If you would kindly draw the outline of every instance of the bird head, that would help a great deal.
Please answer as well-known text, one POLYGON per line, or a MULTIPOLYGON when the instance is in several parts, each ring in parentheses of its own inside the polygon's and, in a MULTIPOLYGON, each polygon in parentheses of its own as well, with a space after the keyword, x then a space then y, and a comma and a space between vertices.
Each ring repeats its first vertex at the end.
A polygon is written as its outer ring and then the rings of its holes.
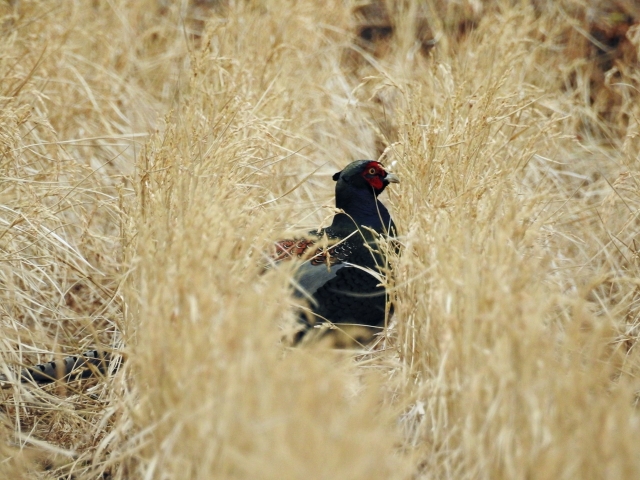
POLYGON ((399 183, 398 177, 391 173, 386 171, 383 165, 376 161, 370 160, 357 160, 346 166, 342 171, 338 172, 333 175, 333 180, 339 183, 338 188, 341 182, 348 185, 352 188, 373 191, 376 196, 383 192, 386 187, 389 183, 399 183))

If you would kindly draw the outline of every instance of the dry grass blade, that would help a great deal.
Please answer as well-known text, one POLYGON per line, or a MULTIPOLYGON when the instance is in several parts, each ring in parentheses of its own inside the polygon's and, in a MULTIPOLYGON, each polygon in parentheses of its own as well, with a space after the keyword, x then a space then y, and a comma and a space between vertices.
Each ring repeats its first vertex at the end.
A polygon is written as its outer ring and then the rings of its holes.
MULTIPOLYGON (((48 8, 39 0, 20 0, 0 4, 0 374, 13 378, 20 367, 63 358, 96 348, 125 357, 121 367, 102 377, 47 385, 13 384, 1 391, 0 477, 45 479, 230 478, 468 479, 639 478, 640 277, 639 272, 640 12, 634 2, 589 0, 419 1, 324 2, 246 1, 69 1, 48 8), (398 229, 398 242, 380 242, 394 270, 377 275, 395 304, 388 326, 373 344, 339 351, 316 344, 290 349, 280 340, 296 321, 291 292, 292 267, 263 269, 265 253, 287 231, 310 231, 333 214, 331 174, 357 158, 384 158, 402 180, 384 195, 398 229)), ((352 325, 340 325, 345 337, 360 338, 352 325)))

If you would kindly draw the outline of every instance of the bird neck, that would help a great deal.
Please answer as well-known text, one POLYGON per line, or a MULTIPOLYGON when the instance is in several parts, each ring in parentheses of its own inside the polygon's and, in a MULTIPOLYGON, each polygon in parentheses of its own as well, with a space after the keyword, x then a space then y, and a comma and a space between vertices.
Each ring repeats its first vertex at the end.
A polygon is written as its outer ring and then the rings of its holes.
POLYGON ((335 215, 331 227, 335 230, 350 232, 354 231, 358 227, 368 227, 379 233, 389 230, 392 224, 389 212, 386 208, 374 195, 372 191, 358 189, 345 192, 336 191, 336 207, 343 210, 346 213, 340 213, 335 215))

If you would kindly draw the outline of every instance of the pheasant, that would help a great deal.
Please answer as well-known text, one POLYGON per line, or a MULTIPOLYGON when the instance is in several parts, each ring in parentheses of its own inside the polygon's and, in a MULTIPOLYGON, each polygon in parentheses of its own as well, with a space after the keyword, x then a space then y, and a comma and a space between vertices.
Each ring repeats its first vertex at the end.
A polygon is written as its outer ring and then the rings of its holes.
MULTIPOLYGON (((395 226, 387 209, 377 198, 390 183, 398 183, 399 179, 391 173, 387 172, 379 162, 368 160, 359 160, 351 163, 333 176, 336 186, 336 207, 342 211, 335 215, 330 226, 322 230, 310 232, 307 238, 277 241, 274 260, 278 262, 297 257, 305 259, 295 274, 295 292, 298 297, 306 299, 309 305, 308 311, 301 311, 299 319, 300 329, 293 341, 300 342, 315 324, 327 322, 339 325, 344 332, 350 324, 368 329, 382 327, 385 321, 386 291, 377 276, 387 267, 386 255, 379 249, 378 240, 381 236, 395 237, 395 226)), ((83 378, 99 372, 105 374, 113 360, 111 354, 98 350, 92 350, 77 356, 66 357, 61 362, 53 361, 21 369, 19 380, 23 382, 49 383, 59 379, 83 378)), ((4 374, 0 374, 0 388, 10 387, 9 380, 4 374)), ((359 342, 367 342, 367 336, 358 338, 359 342)))
POLYGON ((366 342, 370 337, 373 329, 385 326, 386 290, 381 284, 380 276, 387 267, 387 259, 377 242, 382 236, 395 237, 395 226, 386 207, 377 198, 390 183, 398 183, 399 179, 394 174, 387 172, 380 162, 368 160, 359 160, 351 163, 332 177, 336 181, 335 196, 336 207, 342 211, 335 215, 330 226, 324 229, 309 232, 309 237, 276 241, 275 262, 298 257, 304 259, 294 277, 295 296, 307 300, 308 309, 301 311, 298 319, 299 329, 294 338, 294 343, 301 341, 314 325, 325 323, 336 325, 350 337, 349 330, 358 331, 358 338, 350 338, 359 343, 366 342))

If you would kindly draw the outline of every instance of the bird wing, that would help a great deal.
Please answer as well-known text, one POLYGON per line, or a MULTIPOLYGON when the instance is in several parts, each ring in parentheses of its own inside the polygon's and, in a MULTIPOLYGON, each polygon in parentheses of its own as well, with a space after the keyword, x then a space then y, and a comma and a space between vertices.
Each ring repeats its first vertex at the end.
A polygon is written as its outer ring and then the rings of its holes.
POLYGON ((276 242, 276 251, 272 258, 276 262, 297 258, 307 259, 297 269, 293 280, 296 296, 303 297, 315 304, 313 296, 317 290, 331 280, 336 277, 338 271, 348 265, 346 261, 351 250, 350 245, 345 238, 337 242, 329 234, 322 238, 317 237, 298 239, 289 239, 276 242), (333 244, 328 243, 333 240, 333 244))
POLYGON ((296 258, 301 258, 306 256, 311 248, 316 244, 317 239, 305 238, 300 239, 292 239, 280 240, 275 243, 275 251, 271 258, 275 262, 296 258))
POLYGON ((270 258, 276 263, 286 260, 297 258, 308 260, 313 265, 325 265, 329 267, 344 262, 348 257, 352 250, 352 245, 348 242, 352 235, 345 238, 338 237, 333 234, 328 230, 316 232, 311 232, 309 237, 303 238, 279 240, 275 244, 275 251, 270 258))
POLYGON ((305 261, 297 270, 293 281, 296 296, 305 298, 310 301, 314 306, 317 303, 313 296, 317 291, 331 280, 336 277, 339 270, 347 266, 346 262, 332 265, 313 264, 311 261, 305 261))

